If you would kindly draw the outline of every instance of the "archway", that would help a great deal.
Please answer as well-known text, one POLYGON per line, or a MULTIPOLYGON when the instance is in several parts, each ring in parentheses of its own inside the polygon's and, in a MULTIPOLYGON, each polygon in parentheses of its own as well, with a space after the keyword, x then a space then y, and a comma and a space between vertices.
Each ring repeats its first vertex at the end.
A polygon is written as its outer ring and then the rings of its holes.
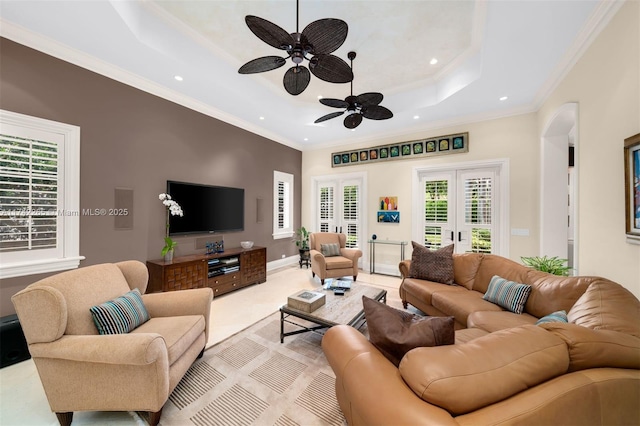
POLYGON ((575 275, 578 269, 577 258, 578 245, 577 240, 578 230, 576 213, 577 197, 579 139, 577 123, 578 115, 578 103, 567 103, 560 107, 546 125, 541 135, 541 163, 540 250, 540 255, 555 256, 569 259, 569 264, 575 275), (570 168, 570 147, 572 147, 573 164, 570 168))

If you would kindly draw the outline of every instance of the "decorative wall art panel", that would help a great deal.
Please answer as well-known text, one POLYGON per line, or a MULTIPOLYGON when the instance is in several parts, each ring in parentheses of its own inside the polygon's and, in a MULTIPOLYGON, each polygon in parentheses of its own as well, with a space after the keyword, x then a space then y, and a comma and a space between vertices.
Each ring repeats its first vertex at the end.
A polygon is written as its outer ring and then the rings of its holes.
POLYGON ((401 159, 412 159, 440 155, 463 153, 469 152, 469 133, 461 133, 405 142, 389 144, 368 148, 332 153, 332 167, 338 167, 401 159))

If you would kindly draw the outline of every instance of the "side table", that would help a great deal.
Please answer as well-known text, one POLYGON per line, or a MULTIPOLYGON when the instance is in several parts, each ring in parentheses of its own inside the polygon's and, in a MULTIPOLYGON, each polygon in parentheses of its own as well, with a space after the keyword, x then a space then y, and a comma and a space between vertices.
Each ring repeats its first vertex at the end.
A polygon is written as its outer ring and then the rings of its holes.
POLYGON ((370 273, 375 275, 375 248, 377 244, 396 245, 400 246, 400 261, 405 260, 405 247, 408 243, 405 241, 381 240, 375 240, 371 239, 367 242, 369 243, 370 257, 369 255, 370 263, 370 273))

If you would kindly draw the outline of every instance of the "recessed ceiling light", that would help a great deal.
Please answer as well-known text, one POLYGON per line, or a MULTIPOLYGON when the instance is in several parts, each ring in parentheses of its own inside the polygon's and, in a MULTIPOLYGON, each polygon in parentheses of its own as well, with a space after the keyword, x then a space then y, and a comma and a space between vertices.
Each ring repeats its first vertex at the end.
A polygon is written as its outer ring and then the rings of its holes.
POLYGON ((264 120, 266 118, 262 116, 259 117, 260 120, 264 120))
POLYGON ((413 119, 418 119, 421 117, 419 115, 415 115, 414 114, 413 119))
POLYGON ((304 138, 304 141, 308 141, 308 138, 304 138))
POLYGON ((183 77, 179 75, 175 75, 174 78, 175 80, 179 81, 183 81, 183 77))
POLYGON ((317 98, 317 99, 321 99, 324 97, 322 95, 318 95, 317 98))
POLYGON ((430 60, 430 64, 433 65, 437 64, 438 63, 438 59, 437 58, 433 58, 430 60))
POLYGON ((508 98, 507 96, 503 96, 499 98, 500 101, 504 101, 508 99, 508 98))

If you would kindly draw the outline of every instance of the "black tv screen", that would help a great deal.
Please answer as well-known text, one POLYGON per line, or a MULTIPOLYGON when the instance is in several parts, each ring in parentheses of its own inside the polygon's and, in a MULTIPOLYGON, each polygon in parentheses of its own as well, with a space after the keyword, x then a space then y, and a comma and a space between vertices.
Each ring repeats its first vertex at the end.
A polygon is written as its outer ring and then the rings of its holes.
POLYGON ((240 231, 244 230, 244 189, 227 187, 214 186, 172 181, 167 181, 167 192, 181 207, 183 211, 183 216, 169 216, 169 226, 170 235, 182 235, 189 234, 240 231))

